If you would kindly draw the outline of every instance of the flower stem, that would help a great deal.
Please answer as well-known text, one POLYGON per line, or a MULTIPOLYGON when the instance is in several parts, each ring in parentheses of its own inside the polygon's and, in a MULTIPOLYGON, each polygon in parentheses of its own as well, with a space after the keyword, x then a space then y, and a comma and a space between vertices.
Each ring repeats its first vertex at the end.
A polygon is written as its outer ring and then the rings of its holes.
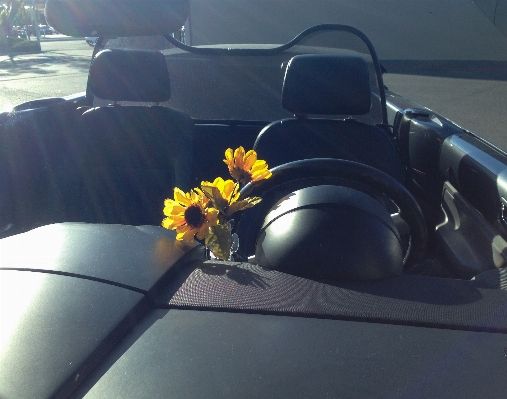
POLYGON ((236 195, 236 192, 239 188, 239 182, 236 182, 234 187, 232 191, 230 196, 229 196, 227 208, 228 207, 231 205, 231 201, 234 196, 236 195))

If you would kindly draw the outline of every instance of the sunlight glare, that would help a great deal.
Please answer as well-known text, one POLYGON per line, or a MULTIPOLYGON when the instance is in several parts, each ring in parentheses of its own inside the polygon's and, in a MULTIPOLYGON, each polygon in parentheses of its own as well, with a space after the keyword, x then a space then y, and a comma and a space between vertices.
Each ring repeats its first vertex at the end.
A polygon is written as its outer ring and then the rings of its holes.
MULTIPOLYGON (((39 272, 17 271, 4 270, 0 274, 0 357, 7 348, 10 339, 20 325, 25 314, 32 304, 37 304, 40 290, 48 274, 39 272)), ((40 269, 43 263, 50 265, 56 263, 61 255, 65 240, 65 229, 60 224, 43 227, 24 234, 5 239, 5 245, 0 246, 0 258, 4 267, 8 267, 24 269, 40 269), (28 242, 30 247, 26 248, 28 242)))
POLYGON ((283 215, 283 223, 279 223, 273 224, 272 229, 273 233, 278 236, 282 236, 288 233, 296 227, 294 224, 296 214, 293 211, 286 213, 288 210, 295 209, 299 208, 300 197, 299 192, 296 191, 284 197, 276 203, 269 214, 270 219, 273 220, 283 215))
POLYGON ((12 112, 12 111, 14 107, 15 106, 11 104, 7 104, 3 106, 4 107, 0 109, 0 113, 11 112, 12 112))
POLYGON ((0 273, 0 358, 7 348, 10 339, 17 329, 24 315, 31 305, 38 298, 38 292, 42 285, 47 274, 43 273, 29 273, 29 277, 27 272, 6 271, 0 273), (9 276, 9 280, 4 279, 6 275, 9 276), (32 295, 25 295, 28 291, 32 295), (14 281, 11 279, 14 275, 14 281))

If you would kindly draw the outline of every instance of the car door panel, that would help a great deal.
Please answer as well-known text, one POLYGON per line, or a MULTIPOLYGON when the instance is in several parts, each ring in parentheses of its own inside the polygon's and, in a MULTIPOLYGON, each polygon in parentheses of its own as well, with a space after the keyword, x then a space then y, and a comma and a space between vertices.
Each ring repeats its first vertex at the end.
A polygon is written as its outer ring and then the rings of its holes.
MULTIPOLYGON (((429 110, 409 108, 396 110, 395 106, 391 104, 391 112, 395 133, 399 140, 400 151, 407 167, 410 187, 413 193, 421 203, 429 222, 430 230, 434 230, 435 252, 453 274, 463 278, 470 278, 483 271, 505 266, 507 242, 507 223, 504 219, 504 209, 507 204, 507 156, 488 143, 429 110)), ((411 105, 404 101, 403 106, 411 105)))

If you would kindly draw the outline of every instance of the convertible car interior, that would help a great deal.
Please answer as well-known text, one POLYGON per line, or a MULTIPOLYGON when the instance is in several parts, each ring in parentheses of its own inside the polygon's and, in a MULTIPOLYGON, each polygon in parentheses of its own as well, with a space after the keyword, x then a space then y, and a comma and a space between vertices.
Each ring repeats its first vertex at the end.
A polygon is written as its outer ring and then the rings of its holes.
MULTIPOLYGON (((311 26, 289 43, 252 45, 226 44, 190 46, 176 39, 175 32, 188 20, 188 1, 151 0, 140 22, 129 31, 121 17, 104 23, 99 1, 87 0, 89 18, 71 11, 80 3, 72 0, 47 0, 47 20, 62 34, 100 36, 94 49, 85 95, 31 103, 0 115, 0 277, 1 294, 0 398, 326 397, 497 398, 507 393, 507 220, 507 156, 501 150, 449 120, 384 88, 378 57, 368 37, 350 26, 333 24, 311 26), (259 196, 263 202, 235 216, 233 231, 239 238, 239 248, 228 262, 214 259, 201 243, 176 240, 176 234, 161 227, 164 199, 173 197, 174 186, 187 191, 226 173, 224 150, 241 146, 254 151, 270 165, 271 178, 243 186, 240 197, 259 196), (337 47, 343 34, 353 37, 353 49, 337 47)), ((139 6, 139 0, 115 2, 125 12, 139 6)))

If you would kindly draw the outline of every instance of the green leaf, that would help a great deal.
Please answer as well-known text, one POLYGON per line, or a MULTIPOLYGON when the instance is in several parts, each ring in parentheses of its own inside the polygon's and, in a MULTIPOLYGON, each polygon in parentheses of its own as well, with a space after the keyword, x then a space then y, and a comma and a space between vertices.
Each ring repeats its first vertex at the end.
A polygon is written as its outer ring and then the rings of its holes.
POLYGON ((232 204, 231 205, 227 210, 227 211, 226 215, 229 216, 238 211, 247 209, 252 207, 262 201, 262 197, 248 197, 243 200, 237 201, 232 204))
POLYGON ((229 226, 220 224, 219 225, 210 226, 210 234, 206 237, 205 241, 205 245, 211 250, 216 257, 222 260, 228 260, 230 257, 230 253, 232 245, 232 238, 229 226))
POLYGON ((226 206, 227 206, 227 202, 221 195, 220 191, 217 187, 213 186, 201 186, 201 189, 206 196, 212 202, 213 206, 221 212, 223 212, 226 206))
POLYGON ((213 189, 216 187, 210 186, 201 186, 201 189, 208 199, 212 200, 212 202, 214 197, 213 193, 213 189))

